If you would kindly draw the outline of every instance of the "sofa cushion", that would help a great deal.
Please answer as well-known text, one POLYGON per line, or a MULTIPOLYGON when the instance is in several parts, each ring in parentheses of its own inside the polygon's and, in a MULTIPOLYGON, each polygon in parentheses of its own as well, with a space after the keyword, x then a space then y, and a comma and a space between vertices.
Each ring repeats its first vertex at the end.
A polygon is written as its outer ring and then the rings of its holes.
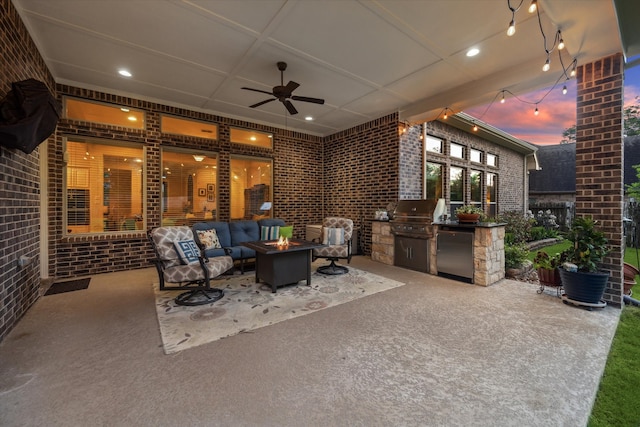
POLYGON ((249 220, 243 220, 241 221, 234 221, 229 223, 229 228, 231 235, 231 246, 239 246, 241 242, 256 241, 260 241, 260 230, 257 222, 249 220))
POLYGON ((198 259, 200 256, 200 251, 197 245, 193 239, 188 240, 178 240, 173 242, 176 250, 180 259, 181 263, 186 265, 195 264, 199 263, 198 259))
POLYGON ((196 230, 196 233, 200 242, 204 246, 205 250, 210 249, 222 248, 215 228, 207 230, 196 230))
POLYGON ((280 227, 276 225, 274 226, 263 226, 261 227, 261 231, 260 240, 276 240, 279 238, 280 234, 280 227))

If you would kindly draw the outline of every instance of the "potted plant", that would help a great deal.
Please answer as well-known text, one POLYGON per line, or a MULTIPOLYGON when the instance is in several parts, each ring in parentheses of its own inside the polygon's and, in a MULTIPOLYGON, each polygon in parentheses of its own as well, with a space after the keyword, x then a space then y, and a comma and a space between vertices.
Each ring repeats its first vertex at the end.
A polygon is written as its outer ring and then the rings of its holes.
POLYGON ((594 306, 599 307, 604 305, 602 298, 610 273, 605 271, 599 271, 599 265, 610 250, 607 239, 602 231, 596 228, 597 221, 590 217, 576 217, 566 238, 574 244, 563 252, 567 262, 559 269, 563 288, 567 299, 574 303, 585 303, 578 305, 594 306))
POLYGON ((561 285, 561 281, 560 277, 559 268, 565 260, 565 253, 557 253, 550 255, 543 251, 538 251, 535 256, 533 262, 537 272, 539 280, 542 286, 554 286, 556 287, 561 285))
POLYGON ((457 208, 455 211, 459 223, 477 223, 483 215, 484 213, 481 208, 471 205, 464 205, 457 208))

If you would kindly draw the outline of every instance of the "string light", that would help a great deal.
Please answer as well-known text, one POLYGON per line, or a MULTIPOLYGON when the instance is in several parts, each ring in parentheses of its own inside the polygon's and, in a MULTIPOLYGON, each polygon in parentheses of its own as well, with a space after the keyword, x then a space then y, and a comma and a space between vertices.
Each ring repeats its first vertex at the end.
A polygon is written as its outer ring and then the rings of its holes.
POLYGON ((513 36, 514 35, 516 31, 515 24, 515 13, 519 10, 522 5, 524 1, 525 0, 521 0, 520 3, 517 8, 513 8, 511 5, 511 0, 507 0, 508 4, 508 7, 512 13, 512 18, 509 25, 507 32, 508 37, 509 36, 513 36))
POLYGON ((538 116, 539 114, 539 110, 537 106, 536 107, 534 113, 534 115, 538 116))
POLYGON ((502 96, 500 102, 500 103, 504 104, 506 102, 504 93, 505 93, 504 89, 502 92, 502 96))
POLYGON ((559 38, 558 49, 560 50, 564 49, 565 45, 565 44, 562 37, 560 29, 559 31, 558 29, 557 36, 559 38))
POLYGON ((566 95, 567 91, 567 87, 568 86, 564 85, 562 91, 563 95, 566 95))
POLYGON ((547 71, 550 69, 550 59, 548 55, 545 63, 542 68, 542 71, 546 72, 547 71))
POLYGON ((532 0, 530 5, 527 12, 532 13, 536 12, 537 6, 537 0, 532 0))

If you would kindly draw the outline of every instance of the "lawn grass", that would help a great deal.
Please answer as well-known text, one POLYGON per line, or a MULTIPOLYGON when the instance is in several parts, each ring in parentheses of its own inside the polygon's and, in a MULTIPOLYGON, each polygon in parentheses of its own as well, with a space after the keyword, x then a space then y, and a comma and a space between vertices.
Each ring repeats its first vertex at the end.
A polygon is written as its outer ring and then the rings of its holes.
MULTIPOLYGON (((624 306, 622 310, 620 320, 615 334, 590 418, 588 423, 589 427, 627 426, 632 427, 640 426, 640 307, 624 306)), ((625 252, 625 262, 638 267, 638 249, 627 248, 625 252)), ((636 284, 632 290, 632 296, 637 297, 640 292, 639 280, 636 276, 636 284)))

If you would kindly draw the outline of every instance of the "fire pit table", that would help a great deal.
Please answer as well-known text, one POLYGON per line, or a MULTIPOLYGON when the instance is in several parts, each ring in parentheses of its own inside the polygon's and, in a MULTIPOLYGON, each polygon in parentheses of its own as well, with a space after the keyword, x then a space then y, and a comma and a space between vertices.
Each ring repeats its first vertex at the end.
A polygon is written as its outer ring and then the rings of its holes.
POLYGON ((240 244, 256 251, 255 279, 257 284, 262 279, 263 282, 271 286, 273 294, 279 286, 297 283, 302 280, 306 280, 307 285, 311 285, 311 271, 312 249, 325 246, 321 244, 297 239, 290 239, 287 245, 279 245, 277 240, 243 242, 240 244))

